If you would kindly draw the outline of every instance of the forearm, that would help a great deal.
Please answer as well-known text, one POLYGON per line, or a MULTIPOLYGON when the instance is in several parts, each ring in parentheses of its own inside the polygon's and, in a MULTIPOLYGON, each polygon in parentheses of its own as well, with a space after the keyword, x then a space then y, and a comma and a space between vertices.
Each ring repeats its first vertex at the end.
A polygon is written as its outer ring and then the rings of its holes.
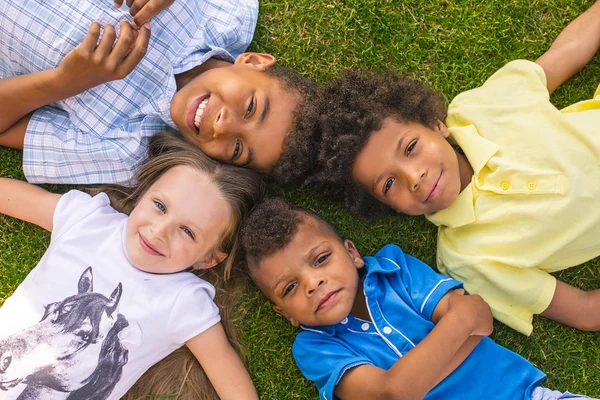
POLYGON ((39 187, 23 181, 5 178, 0 178, 0 213, 35 224, 49 231, 52 231, 53 225, 53 217, 56 206, 61 195, 49 192, 39 187))
POLYGON ((16 123, 23 117, 29 113, 41 107, 56 101, 64 99, 72 96, 78 94, 77 90, 62 83, 56 69, 5 78, 0 80, 0 108, 2 111, 0 118, 0 133, 4 132, 16 123))
POLYGON ((459 318, 455 318, 454 314, 448 313, 437 324, 425 339, 396 362, 386 373, 385 381, 391 385, 386 388, 386 392, 401 394, 401 399, 421 399, 437 384, 446 376, 454 370, 470 352, 469 347, 475 348, 474 341, 469 341, 472 329, 459 318))
POLYGON ((455 354, 439 377, 435 385, 439 384, 443 380, 462 364, 462 363, 471 353, 480 342, 483 338, 483 336, 470 336, 455 354))
POLYGON ((589 9, 574 20, 563 30, 555 40, 548 51, 535 62, 543 66, 546 73, 548 89, 551 93, 565 81, 584 67, 592 58, 600 48, 600 2, 596 2, 589 9))

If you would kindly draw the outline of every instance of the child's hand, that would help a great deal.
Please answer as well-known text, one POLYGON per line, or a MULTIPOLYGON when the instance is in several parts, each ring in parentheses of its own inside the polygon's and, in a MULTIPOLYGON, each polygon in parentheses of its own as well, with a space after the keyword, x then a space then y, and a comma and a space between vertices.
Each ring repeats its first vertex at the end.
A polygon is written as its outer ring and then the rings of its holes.
POLYGON ((150 40, 150 28, 143 28, 139 33, 126 21, 121 21, 119 36, 117 40, 115 28, 111 25, 105 25, 102 39, 98 42, 100 31, 100 24, 96 22, 92 23, 87 34, 82 43, 66 55, 57 69, 58 79, 72 90, 75 95, 105 82, 125 78, 135 67, 145 55, 150 40))
POLYGON ((461 288, 450 293, 448 308, 448 312, 452 312, 458 315, 464 322, 472 326, 472 331, 471 335, 488 336, 493 332, 493 317, 489 305, 478 295, 465 295, 461 288))
MULTIPOLYGON (((140 27, 160 12, 173 4, 175 0, 126 0, 126 3, 129 8, 131 16, 134 17, 133 22, 135 27, 140 27)), ((114 5, 118 8, 122 6, 124 0, 114 0, 114 5)))

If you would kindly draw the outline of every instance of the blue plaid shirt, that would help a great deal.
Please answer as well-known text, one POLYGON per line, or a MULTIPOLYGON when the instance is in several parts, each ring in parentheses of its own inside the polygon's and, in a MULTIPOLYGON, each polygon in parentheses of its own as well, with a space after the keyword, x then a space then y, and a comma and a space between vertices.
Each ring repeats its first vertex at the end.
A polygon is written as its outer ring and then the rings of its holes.
MULTIPOLYGON (((175 75, 201 64, 211 57, 232 61, 250 44, 257 19, 258 7, 257 0, 177 0, 174 4, 156 16, 151 22, 152 35, 147 53, 131 74, 124 79, 103 84, 76 96, 42 107, 35 112, 27 128, 24 143, 23 166, 27 179, 34 183, 127 183, 133 172, 144 159, 149 136, 161 130, 172 130, 176 128, 170 116, 171 101, 176 91, 175 75)), ((115 8, 112 0, 9 0, 0 2, 0 78, 30 73, 55 68, 67 53, 81 43, 93 21, 116 26, 123 19, 132 20, 125 5, 120 9, 115 8)))

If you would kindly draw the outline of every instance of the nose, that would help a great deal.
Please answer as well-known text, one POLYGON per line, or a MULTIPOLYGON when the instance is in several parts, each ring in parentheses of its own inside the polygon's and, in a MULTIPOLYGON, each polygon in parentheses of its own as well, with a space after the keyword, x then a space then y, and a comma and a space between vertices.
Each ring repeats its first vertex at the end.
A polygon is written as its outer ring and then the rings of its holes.
POLYGON ((318 288, 320 286, 326 282, 326 279, 320 274, 314 273, 314 271, 311 275, 306 278, 306 292, 307 296, 311 296, 318 288))
POLYGON ((158 239, 156 240, 166 241, 167 234, 169 226, 168 220, 164 216, 158 219, 151 225, 150 229, 151 235, 152 233, 153 238, 158 239))
POLYGON ((213 126, 213 138, 225 137, 234 133, 239 130, 240 124, 240 119, 238 115, 234 112, 227 107, 228 106, 223 106, 216 115, 215 120, 213 126))
POLYGON ((415 168, 412 170, 407 172, 407 181, 409 189, 414 192, 418 190, 419 186, 423 179, 426 175, 426 171, 420 168, 415 168))

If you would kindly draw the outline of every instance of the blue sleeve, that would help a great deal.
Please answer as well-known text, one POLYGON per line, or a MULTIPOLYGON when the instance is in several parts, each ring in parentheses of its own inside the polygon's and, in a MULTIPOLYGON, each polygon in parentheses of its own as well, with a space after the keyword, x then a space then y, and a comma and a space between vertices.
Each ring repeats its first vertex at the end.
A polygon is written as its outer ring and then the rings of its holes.
POLYGON ((394 245, 388 244, 379 251, 375 256, 380 263, 391 262, 395 264, 400 268, 399 274, 399 289, 404 290, 411 300, 414 305, 421 314, 428 319, 430 319, 435 308, 443 296, 450 290, 463 287, 462 283, 458 281, 436 272, 429 266, 421 261, 411 256, 405 254, 398 246, 394 245))
POLYGON ((319 392, 319 396, 321 400, 329 400, 338 399, 334 395, 334 388, 346 371, 359 365, 370 364, 374 364, 365 355, 360 353, 346 345, 343 341, 337 338, 316 332, 304 331, 297 335, 296 339, 292 348, 293 355, 298 366, 305 377, 315 383, 319 392))

